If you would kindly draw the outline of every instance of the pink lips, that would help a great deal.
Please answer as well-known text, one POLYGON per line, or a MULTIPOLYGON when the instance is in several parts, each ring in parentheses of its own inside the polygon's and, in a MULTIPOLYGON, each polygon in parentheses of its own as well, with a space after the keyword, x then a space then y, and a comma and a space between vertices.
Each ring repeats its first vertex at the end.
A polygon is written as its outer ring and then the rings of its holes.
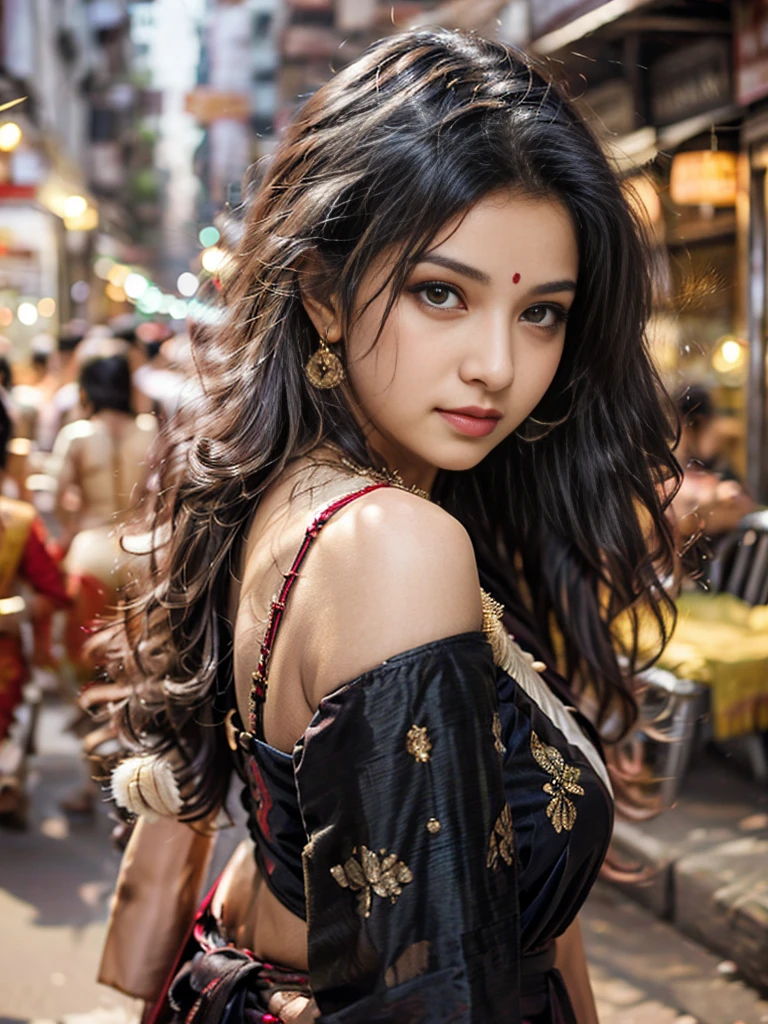
POLYGON ((456 429, 462 434, 472 437, 484 437, 490 435, 495 429, 502 415, 499 411, 492 409, 483 409, 479 407, 466 407, 461 409, 449 410, 438 409, 439 414, 456 429))

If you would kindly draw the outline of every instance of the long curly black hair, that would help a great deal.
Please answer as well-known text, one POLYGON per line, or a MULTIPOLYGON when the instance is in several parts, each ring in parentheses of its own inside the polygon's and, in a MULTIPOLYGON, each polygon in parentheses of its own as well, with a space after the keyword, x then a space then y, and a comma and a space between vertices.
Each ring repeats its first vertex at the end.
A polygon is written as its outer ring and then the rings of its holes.
POLYGON ((504 45, 459 32, 416 30, 380 41, 308 99, 289 127, 254 193, 224 292, 225 318, 195 348, 205 399, 198 412, 170 433, 157 496, 148 511, 154 540, 149 578, 104 642, 112 678, 134 680, 133 696, 118 709, 119 726, 135 749, 170 756, 182 791, 184 820, 200 820, 222 803, 230 774, 230 757, 221 723, 231 689, 231 637, 225 622, 230 585, 246 531, 262 496, 292 461, 330 442, 358 463, 377 465, 342 389, 318 391, 308 384, 303 367, 319 342, 299 295, 306 263, 323 269, 319 283, 339 298, 348 330, 362 278, 384 249, 400 253, 384 288, 390 313, 412 267, 446 224, 493 191, 510 188, 526 196, 555 198, 567 206, 576 227, 580 256, 578 290, 569 318, 564 353, 556 377, 530 420, 470 472, 440 471, 432 497, 469 529, 482 577, 509 607, 523 606, 543 650, 559 650, 561 669, 575 691, 589 690, 598 727, 612 721, 617 735, 631 727, 637 712, 630 679, 637 666, 637 619, 655 621, 661 647, 675 612, 662 583, 675 569, 674 545, 663 510, 680 477, 672 452, 674 421, 646 346, 645 329, 650 311, 650 265, 642 228, 595 138, 559 90, 523 55, 504 45), (623 616, 626 662, 617 657, 614 624, 623 616))

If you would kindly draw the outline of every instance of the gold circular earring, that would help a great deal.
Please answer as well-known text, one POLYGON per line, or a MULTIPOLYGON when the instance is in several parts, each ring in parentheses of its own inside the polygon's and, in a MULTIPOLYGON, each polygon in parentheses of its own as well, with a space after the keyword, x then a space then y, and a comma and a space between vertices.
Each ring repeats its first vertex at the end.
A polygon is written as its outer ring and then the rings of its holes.
POLYGON ((327 334, 320 338, 320 346, 312 355, 305 366, 305 372, 308 379, 313 386, 319 389, 332 389, 341 383, 346 376, 342 360, 328 347, 327 334))

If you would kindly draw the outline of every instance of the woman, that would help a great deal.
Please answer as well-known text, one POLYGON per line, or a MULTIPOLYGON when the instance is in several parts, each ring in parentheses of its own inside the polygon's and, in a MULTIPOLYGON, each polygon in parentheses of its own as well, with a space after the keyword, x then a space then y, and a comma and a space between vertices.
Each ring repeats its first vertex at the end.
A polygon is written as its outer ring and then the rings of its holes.
POLYGON ((378 43, 309 99, 288 129, 256 194, 225 291, 228 322, 197 356, 208 403, 191 436, 168 456, 155 510, 156 570, 120 632, 110 634, 113 677, 136 679, 135 695, 120 709, 122 729, 138 753, 113 775, 113 792, 128 808, 202 823, 222 807, 234 762, 243 776, 255 856, 236 855, 198 918, 191 949, 155 1019, 215 1022, 248 1020, 553 1022, 596 1021, 576 917, 601 865, 611 833, 612 793, 596 729, 574 707, 585 696, 597 710, 597 724, 634 722, 635 700, 612 646, 611 623, 620 612, 650 609, 663 632, 667 602, 658 577, 673 570, 673 548, 658 496, 676 475, 669 424, 643 338, 649 305, 647 259, 640 232, 598 145, 558 91, 511 49, 460 33, 417 31, 378 43))

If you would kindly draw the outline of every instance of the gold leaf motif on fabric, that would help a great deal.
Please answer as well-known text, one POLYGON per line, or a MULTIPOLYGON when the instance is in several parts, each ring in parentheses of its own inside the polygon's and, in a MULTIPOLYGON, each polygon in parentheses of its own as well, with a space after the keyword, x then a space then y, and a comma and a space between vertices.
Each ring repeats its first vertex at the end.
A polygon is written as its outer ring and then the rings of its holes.
POLYGON ((430 760, 430 752, 432 748, 432 744, 428 736, 427 728, 418 726, 414 724, 409 730, 406 736, 406 749, 418 762, 425 763, 430 760))
POLYGON ((393 853, 389 854, 383 849, 377 853, 362 845, 359 852, 355 849, 352 856, 343 865, 339 864, 330 869, 333 878, 343 888, 348 888, 358 893, 357 906, 359 914, 367 919, 370 915, 373 894, 389 899, 392 905, 403 891, 402 887, 413 880, 412 871, 393 853))
POLYGON ((508 866, 512 866, 514 853, 514 836, 512 816, 509 806, 506 802, 494 825, 490 838, 487 859, 487 867, 492 870, 499 870, 502 861, 508 866))
POLYGON ((498 754, 502 756, 506 753, 506 749, 503 743, 502 732, 502 726, 500 716, 497 711, 493 716, 492 723, 492 730, 494 738, 494 745, 498 754))
POLYGON ((576 806, 566 793, 575 796, 584 796, 585 790, 579 783, 582 769, 566 764, 562 754, 554 747, 546 745, 532 731, 530 746, 534 758, 541 767, 552 776, 552 780, 543 785, 543 791, 553 797, 547 807, 546 812, 556 832, 571 831, 576 821, 577 813, 576 806))

